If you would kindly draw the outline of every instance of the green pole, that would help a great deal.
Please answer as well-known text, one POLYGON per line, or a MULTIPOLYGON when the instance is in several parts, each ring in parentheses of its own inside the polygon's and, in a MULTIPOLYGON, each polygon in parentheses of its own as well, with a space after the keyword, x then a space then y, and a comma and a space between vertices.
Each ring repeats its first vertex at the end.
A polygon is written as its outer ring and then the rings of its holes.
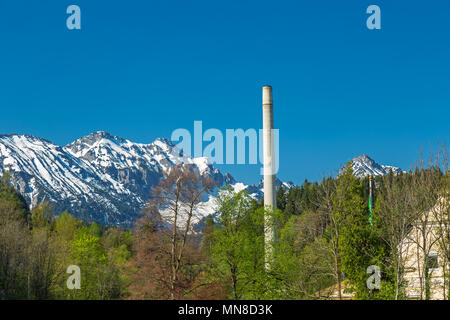
POLYGON ((369 179, 369 215, 369 220, 371 227, 373 224, 373 217, 372 206, 373 208, 372 199, 372 177, 370 174, 369 179))

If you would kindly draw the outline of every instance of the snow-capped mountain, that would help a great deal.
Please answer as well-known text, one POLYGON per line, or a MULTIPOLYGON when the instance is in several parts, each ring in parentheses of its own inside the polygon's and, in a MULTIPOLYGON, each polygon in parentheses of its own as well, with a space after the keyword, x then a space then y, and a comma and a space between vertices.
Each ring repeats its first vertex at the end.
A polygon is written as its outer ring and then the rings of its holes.
MULTIPOLYGON (((48 201, 54 206, 56 214, 66 210, 76 217, 86 221, 131 226, 144 206, 150 195, 151 189, 171 167, 182 163, 194 166, 200 174, 213 178, 218 187, 228 183, 237 191, 246 189, 252 198, 259 200, 263 197, 263 180, 257 185, 249 185, 236 181, 229 173, 223 174, 204 157, 194 158, 184 154, 168 139, 157 139, 149 144, 135 143, 123 138, 99 131, 78 139, 63 147, 57 145, 45 139, 28 135, 0 135, 0 175, 5 171, 10 171, 13 183, 17 190, 22 193, 32 208, 43 201, 48 201)), ((402 172, 400 168, 378 164, 366 154, 352 159, 352 166, 356 177, 384 175, 391 170, 395 173, 402 172)), ((216 190, 208 196, 203 203, 200 219, 216 212, 216 190)), ((277 179, 276 184, 288 189, 295 185, 291 182, 283 182, 277 179)))
POLYGON ((395 175, 404 171, 394 166, 382 165, 378 164, 371 158, 365 154, 360 156, 359 156, 352 159, 352 168, 356 177, 363 177, 371 175, 374 176, 385 175, 392 171, 395 175))
MULTIPOLYGON (((48 140, 28 135, 0 135, 0 173, 11 171, 12 183, 21 192, 32 208, 43 201, 49 201, 54 207, 57 213, 67 210, 76 217, 86 221, 131 226, 148 199, 152 188, 171 167, 182 163, 194 165, 200 174, 213 178, 217 185, 221 186, 225 183, 233 186, 235 190, 247 189, 253 198, 260 199, 262 195, 261 186, 248 186, 235 180, 230 174, 223 174, 209 162, 207 158, 192 158, 182 153, 172 142, 166 139, 157 139, 149 144, 137 143, 100 131, 81 138, 63 147, 57 146, 48 140)), ((204 216, 215 212, 215 194, 210 194, 201 211, 204 216)))

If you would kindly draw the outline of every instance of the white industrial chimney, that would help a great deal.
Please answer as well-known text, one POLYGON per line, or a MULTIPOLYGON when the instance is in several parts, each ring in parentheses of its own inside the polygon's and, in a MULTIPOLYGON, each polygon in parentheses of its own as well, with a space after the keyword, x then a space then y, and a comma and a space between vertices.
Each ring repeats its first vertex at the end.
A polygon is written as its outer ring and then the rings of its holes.
MULTIPOLYGON (((264 205, 267 213, 276 208, 275 173, 274 135, 273 126, 273 107, 272 86, 263 86, 263 150, 264 172, 264 205)), ((270 217, 266 216, 265 219, 265 234, 266 268, 270 268, 270 263, 272 259, 272 244, 274 237, 274 231, 270 221, 270 217)))

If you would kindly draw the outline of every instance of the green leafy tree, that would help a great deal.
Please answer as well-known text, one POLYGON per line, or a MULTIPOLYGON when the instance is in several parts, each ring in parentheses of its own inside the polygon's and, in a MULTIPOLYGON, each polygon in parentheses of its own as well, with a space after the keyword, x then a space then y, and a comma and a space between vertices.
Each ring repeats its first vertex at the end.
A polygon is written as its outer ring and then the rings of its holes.
POLYGON ((313 231, 315 228, 315 219, 316 213, 311 212, 300 216, 292 216, 282 229, 280 233, 280 237, 277 242, 276 265, 277 278, 281 281, 281 298, 286 299, 317 299, 320 295, 320 290, 333 284, 334 279, 333 272, 333 263, 332 256, 329 254, 327 241, 323 238, 317 237, 313 231))
POLYGON ((258 209, 256 204, 249 196, 245 190, 235 193, 229 186, 220 191, 219 200, 219 226, 214 232, 211 241, 211 257, 212 263, 210 271, 211 276, 226 287, 232 299, 255 299, 264 297, 267 284, 264 261, 264 210, 258 209))

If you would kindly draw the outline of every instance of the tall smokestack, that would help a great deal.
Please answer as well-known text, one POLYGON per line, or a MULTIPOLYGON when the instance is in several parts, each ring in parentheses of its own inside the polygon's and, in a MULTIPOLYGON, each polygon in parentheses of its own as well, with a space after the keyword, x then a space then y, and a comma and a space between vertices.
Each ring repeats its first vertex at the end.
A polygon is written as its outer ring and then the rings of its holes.
MULTIPOLYGON (((272 86, 263 86, 263 138, 264 184, 264 205, 266 210, 270 211, 276 208, 275 174, 274 138, 273 129, 273 107, 272 86)), ((272 259, 272 242, 274 238, 274 232, 270 222, 270 217, 266 216, 265 219, 266 227, 265 225, 266 264, 266 268, 270 267, 270 263, 272 259)))

